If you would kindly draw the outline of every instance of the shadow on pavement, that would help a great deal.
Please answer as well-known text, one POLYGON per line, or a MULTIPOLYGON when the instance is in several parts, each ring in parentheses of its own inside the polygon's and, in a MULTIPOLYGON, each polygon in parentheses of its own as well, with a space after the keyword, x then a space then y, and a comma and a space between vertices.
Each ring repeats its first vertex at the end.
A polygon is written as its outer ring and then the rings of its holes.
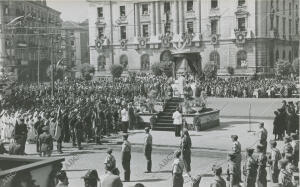
POLYGON ((167 179, 141 179, 143 180, 139 180, 129 181, 132 182, 155 182, 164 181, 167 179))
MULTIPOLYGON (((209 132, 210 131, 222 131, 229 130, 228 127, 231 127, 235 125, 242 125, 249 124, 249 123, 248 119, 247 121, 230 121, 222 122, 221 121, 220 126, 205 130, 205 131, 209 132)), ((251 124, 260 123, 256 121, 255 121, 251 121, 251 124)))

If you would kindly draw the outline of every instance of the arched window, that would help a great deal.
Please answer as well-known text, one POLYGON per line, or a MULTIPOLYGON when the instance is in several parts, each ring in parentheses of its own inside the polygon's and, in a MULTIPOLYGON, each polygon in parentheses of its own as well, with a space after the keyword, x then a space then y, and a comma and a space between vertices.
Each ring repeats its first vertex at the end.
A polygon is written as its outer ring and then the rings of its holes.
POLYGON ((149 55, 147 54, 143 54, 141 57, 141 70, 149 70, 150 68, 150 62, 149 55))
POLYGON ((292 61, 292 53, 293 52, 289 51, 289 56, 288 56, 290 64, 292 61))
POLYGON ((210 61, 215 63, 216 64, 218 69, 220 69, 220 57, 218 52, 216 51, 214 51, 210 53, 209 59, 210 61))
POLYGON ((163 51, 160 56, 160 60, 161 62, 166 61, 171 61, 172 58, 171 53, 169 50, 165 50, 167 51, 163 51))
POLYGON ((122 68, 127 69, 128 65, 128 59, 127 55, 124 54, 120 56, 120 64, 124 67, 122 68))
POLYGON ((100 71, 101 70, 105 70, 106 63, 106 59, 105 56, 101 55, 98 57, 98 70, 100 71))
POLYGON ((276 58, 275 56, 276 63, 278 61, 279 57, 279 52, 280 51, 276 50, 276 58))
POLYGON ((282 59, 285 60, 286 56, 285 50, 283 50, 282 55, 282 59))
POLYGON ((241 51, 238 51, 237 56, 237 68, 247 68, 247 52, 243 50, 239 50, 241 51))

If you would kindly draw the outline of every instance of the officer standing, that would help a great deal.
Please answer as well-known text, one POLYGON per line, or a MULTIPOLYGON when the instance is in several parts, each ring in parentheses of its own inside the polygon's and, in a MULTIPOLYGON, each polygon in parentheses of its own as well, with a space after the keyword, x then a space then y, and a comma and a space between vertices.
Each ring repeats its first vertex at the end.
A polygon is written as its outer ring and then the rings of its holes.
POLYGON ((75 132, 77 143, 78 149, 80 150, 82 149, 81 144, 83 134, 82 133, 84 129, 83 127, 82 120, 80 114, 77 114, 75 124, 75 132))
POLYGON ((181 140, 181 144, 182 158, 184 162, 186 170, 189 176, 191 174, 189 174, 191 170, 191 148, 192 144, 190 136, 187 129, 185 129, 187 128, 183 129, 182 139, 181 140))
POLYGON ((278 181, 278 176, 280 171, 278 167, 278 163, 281 158, 281 156, 280 151, 276 148, 277 144, 276 141, 271 140, 270 142, 271 148, 270 162, 269 160, 271 167, 272 181, 273 183, 277 183, 278 181))
POLYGON ((264 152, 265 150, 265 146, 260 144, 258 145, 257 146, 258 157, 257 160, 258 165, 257 176, 257 187, 267 187, 267 172, 266 170, 267 158, 264 152))
POLYGON ((14 130, 14 136, 16 140, 19 138, 21 147, 20 150, 21 154, 25 154, 25 145, 27 138, 27 132, 28 134, 27 126, 24 122, 24 118, 22 116, 19 121, 19 123, 17 122, 15 127, 14 130))
POLYGON ((39 154, 40 150, 38 149, 40 148, 39 141, 39 136, 43 133, 42 129, 44 125, 43 124, 42 119, 41 121, 41 116, 38 116, 38 120, 37 121, 34 125, 35 130, 37 135, 36 140, 36 150, 39 154))
POLYGON ((241 145, 239 141, 238 140, 238 136, 236 135, 232 135, 231 138, 233 142, 232 150, 234 155, 235 155, 235 157, 234 161, 237 166, 236 166, 239 178, 239 181, 241 181, 241 163, 242 159, 241 150, 241 145))
POLYGON ((42 128, 43 132, 39 137, 40 147, 40 156, 45 157, 43 156, 47 156, 50 157, 53 149, 53 141, 52 137, 49 132, 49 128, 50 127, 46 126, 42 128))
POLYGON ((243 171, 245 177, 244 186, 247 187, 255 187, 256 180, 257 174, 257 163, 255 159, 253 157, 254 149, 248 148, 246 150, 247 154, 247 158, 243 171))
POLYGON ((152 151, 152 135, 150 133, 150 128, 148 127, 146 127, 145 130, 144 147, 144 154, 146 158, 147 162, 147 171, 144 173, 151 173, 152 165, 151 153, 152 151))
POLYGON ((262 122, 259 124, 258 137, 259 144, 263 145, 263 152, 266 153, 267 145, 267 139, 268 133, 266 129, 264 127, 264 123, 262 122))
POLYGON ((122 164, 124 171, 124 180, 127 182, 131 181, 130 180, 130 168, 131 152, 131 145, 129 141, 128 140, 128 134, 124 134, 126 135, 123 135, 123 141, 121 153, 122 154, 121 161, 122 159, 122 164))

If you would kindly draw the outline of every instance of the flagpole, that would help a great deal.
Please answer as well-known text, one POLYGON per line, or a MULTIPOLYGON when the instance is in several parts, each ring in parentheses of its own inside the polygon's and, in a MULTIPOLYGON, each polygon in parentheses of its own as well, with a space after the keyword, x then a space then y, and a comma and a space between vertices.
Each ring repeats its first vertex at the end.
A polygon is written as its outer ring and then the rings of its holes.
POLYGON ((38 86, 40 83, 40 35, 38 38, 38 60, 37 58, 38 66, 38 71, 37 69, 38 74, 37 79, 38 77, 38 86))

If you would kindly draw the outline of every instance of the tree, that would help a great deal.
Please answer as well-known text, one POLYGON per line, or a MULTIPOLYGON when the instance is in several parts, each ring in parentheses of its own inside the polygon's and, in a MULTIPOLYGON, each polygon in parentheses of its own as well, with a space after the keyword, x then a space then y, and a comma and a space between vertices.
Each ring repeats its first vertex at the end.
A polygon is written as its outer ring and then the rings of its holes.
POLYGON ((161 67, 159 63, 156 63, 152 64, 151 68, 152 72, 155 76, 161 76, 163 72, 162 71, 161 67))
POLYGON ((209 79, 214 78, 216 77, 217 73, 217 67, 216 63, 215 63, 211 61, 207 63, 206 62, 204 69, 203 74, 204 72, 205 77, 209 79))
POLYGON ((277 77, 282 78, 280 77, 285 77, 291 74, 292 72, 292 67, 291 63, 290 63, 287 61, 280 59, 279 59, 276 64, 275 69, 275 73, 277 77))
POLYGON ((299 64, 299 58, 298 58, 294 60, 292 64, 293 68, 293 73, 294 71, 295 75, 299 76, 299 67, 300 69, 299 64))
POLYGON ((234 75, 234 68, 232 66, 228 66, 227 69, 227 71, 230 76, 234 75))
POLYGON ((88 63, 84 63, 82 64, 81 64, 80 68, 81 76, 86 80, 91 80, 93 75, 95 72, 95 68, 91 65, 88 63))
POLYGON ((124 69, 123 70, 123 66, 118 64, 114 64, 113 65, 112 64, 110 68, 111 76, 112 74, 113 78, 117 78, 121 77, 122 74, 124 69))

